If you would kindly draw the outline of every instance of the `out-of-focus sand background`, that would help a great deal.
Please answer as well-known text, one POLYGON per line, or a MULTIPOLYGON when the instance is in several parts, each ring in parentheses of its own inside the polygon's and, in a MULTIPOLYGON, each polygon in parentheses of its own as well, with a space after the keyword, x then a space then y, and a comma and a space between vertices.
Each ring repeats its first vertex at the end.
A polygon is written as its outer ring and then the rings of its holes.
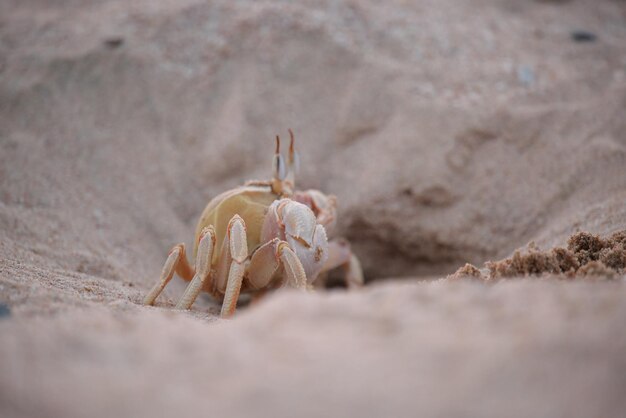
POLYGON ((519 279, 488 285, 470 281, 417 281, 442 278, 464 264, 499 259, 532 241, 543 248, 564 244, 570 234, 582 230, 603 235, 626 229, 626 3, 622 1, 441 0, 403 1, 82 1, 6 0, 0 3, 0 394, 1 417, 176 416, 416 416, 572 417, 619 416, 626 408, 626 290, 623 274, 610 281, 519 279), (137 305, 156 279, 172 244, 191 241, 196 220, 209 198, 246 180, 269 177, 274 134, 287 135, 287 127, 295 130, 302 159, 299 188, 318 188, 338 196, 340 207, 339 229, 362 260, 368 280, 405 277, 375 283, 358 292, 276 293, 255 306, 241 309, 233 321, 216 320, 217 305, 203 297, 189 313, 169 310, 183 285, 173 283, 155 309, 137 305))

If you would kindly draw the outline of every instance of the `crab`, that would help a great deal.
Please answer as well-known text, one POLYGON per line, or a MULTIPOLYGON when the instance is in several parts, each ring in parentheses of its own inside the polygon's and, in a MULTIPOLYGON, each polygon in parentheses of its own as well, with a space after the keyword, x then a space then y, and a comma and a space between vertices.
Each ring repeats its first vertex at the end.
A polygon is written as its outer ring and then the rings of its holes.
POLYGON ((272 167, 273 175, 269 181, 248 181, 244 185, 225 192, 212 199, 205 208, 196 227, 194 251, 195 267, 187 260, 185 243, 176 244, 170 251, 158 281, 142 301, 146 305, 153 305, 175 273, 189 284, 176 305, 176 309, 189 310, 202 290, 222 302, 221 317, 233 316, 241 292, 263 295, 267 290, 283 287, 290 287, 306 290, 322 285, 328 272, 341 266, 347 287, 352 288, 363 285, 363 276, 360 264, 346 240, 332 238, 336 221, 336 197, 313 189, 302 191, 295 190, 295 177, 299 169, 299 157, 296 151, 293 132, 289 129, 290 141, 287 159, 280 153, 280 139, 277 135, 272 167))

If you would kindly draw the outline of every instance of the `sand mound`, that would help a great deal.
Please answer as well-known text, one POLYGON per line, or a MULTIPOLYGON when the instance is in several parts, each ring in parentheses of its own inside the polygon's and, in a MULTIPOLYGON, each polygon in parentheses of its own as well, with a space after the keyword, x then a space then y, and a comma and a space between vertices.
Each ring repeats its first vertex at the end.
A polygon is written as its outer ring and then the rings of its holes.
POLYGON ((242 312, 236 320, 211 322, 160 308, 142 308, 128 302, 96 303, 31 320, 22 317, 1 321, 0 367, 0 413, 5 417, 193 416, 206 413, 224 416, 317 417, 323 415, 376 417, 425 415, 498 417, 559 416, 578 417, 619 416, 624 407, 625 339, 622 331, 626 315, 626 287, 618 283, 509 281, 492 287, 477 283, 390 283, 353 294, 342 292, 307 294, 281 292, 270 296, 253 309, 242 312))
POLYGON ((546 274, 551 275, 561 275, 568 278, 591 276, 609 278, 620 277, 626 269, 626 230, 615 233, 604 240, 598 236, 583 232, 572 235, 568 240, 567 248, 556 247, 546 251, 540 250, 535 243, 530 243, 525 252, 516 250, 512 257, 496 262, 490 261, 485 263, 488 273, 483 275, 478 268, 470 264, 466 264, 447 278, 452 280, 467 278, 490 280, 514 277, 546 274))

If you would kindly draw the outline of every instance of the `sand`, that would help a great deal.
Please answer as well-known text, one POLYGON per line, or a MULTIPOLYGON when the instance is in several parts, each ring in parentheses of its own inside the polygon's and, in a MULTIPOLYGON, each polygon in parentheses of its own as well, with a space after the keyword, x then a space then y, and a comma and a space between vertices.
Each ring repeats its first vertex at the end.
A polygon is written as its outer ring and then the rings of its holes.
MULTIPOLYGON (((582 231, 604 239, 626 229, 626 5, 616 1, 503 1, 489 0, 289 2, 269 1, 7 1, 0 6, 0 417, 24 417, 220 415, 227 416, 619 416, 626 407, 625 275, 619 268, 607 271, 597 264, 569 278, 556 277, 552 248, 567 248, 569 237, 582 231), (191 242, 197 218, 210 198, 247 180, 269 177, 274 134, 286 135, 289 127, 295 131, 303 161, 297 187, 318 188, 339 197, 338 234, 347 237, 362 261, 369 286, 353 293, 338 289, 310 294, 278 291, 252 306, 243 306, 232 321, 218 320, 219 305, 202 297, 189 313, 170 310, 184 285, 177 280, 153 309, 139 303, 158 276, 168 250, 177 242, 191 242), (499 261, 514 268, 517 278, 482 280, 499 261), (525 270, 529 247, 532 257, 553 266, 545 272, 525 270), (481 279, 445 278, 467 263, 466 275, 481 279)), ((602 256, 621 263, 618 252, 602 256)))
POLYGON ((548 250, 542 250, 532 241, 524 251, 516 250, 512 256, 503 260, 486 262, 483 270, 468 263, 446 278, 451 280, 466 279, 477 279, 485 281, 494 281, 511 278, 535 276, 539 277, 548 275, 554 278, 568 279, 589 278, 603 278, 609 280, 623 275, 626 271, 626 229, 615 233, 605 238, 585 232, 579 232, 573 235, 568 239, 567 248, 555 247, 548 250))

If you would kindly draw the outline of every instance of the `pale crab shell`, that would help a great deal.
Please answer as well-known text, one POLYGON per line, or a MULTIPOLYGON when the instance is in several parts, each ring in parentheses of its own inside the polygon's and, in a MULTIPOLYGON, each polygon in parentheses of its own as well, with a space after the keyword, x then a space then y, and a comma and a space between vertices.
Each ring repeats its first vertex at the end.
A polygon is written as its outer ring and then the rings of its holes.
POLYGON ((270 186, 241 186, 218 195, 209 202, 205 208, 196 227, 194 247, 194 258, 197 253, 197 248, 201 232, 206 226, 213 225, 215 229, 217 245, 212 258, 213 264, 219 259, 222 243, 227 233, 227 227, 230 220, 236 213, 245 221, 248 249, 251 254, 261 243, 261 229, 269 206, 281 197, 271 191, 270 186))
POLYGON ((246 226, 246 233, 248 250, 250 255, 262 244, 276 238, 286 241, 299 258, 305 271, 309 283, 313 282, 321 270, 328 257, 328 242, 324 227, 318 224, 314 213, 310 208, 303 204, 290 199, 282 199, 272 191, 270 186, 240 186, 217 196, 205 207, 196 229, 196 236, 194 248, 194 257, 197 252, 197 244, 199 240, 201 231, 208 225, 214 225, 217 245, 213 254, 212 264, 219 259, 223 242, 227 232, 227 226, 231 218, 237 214, 242 218, 246 226))

